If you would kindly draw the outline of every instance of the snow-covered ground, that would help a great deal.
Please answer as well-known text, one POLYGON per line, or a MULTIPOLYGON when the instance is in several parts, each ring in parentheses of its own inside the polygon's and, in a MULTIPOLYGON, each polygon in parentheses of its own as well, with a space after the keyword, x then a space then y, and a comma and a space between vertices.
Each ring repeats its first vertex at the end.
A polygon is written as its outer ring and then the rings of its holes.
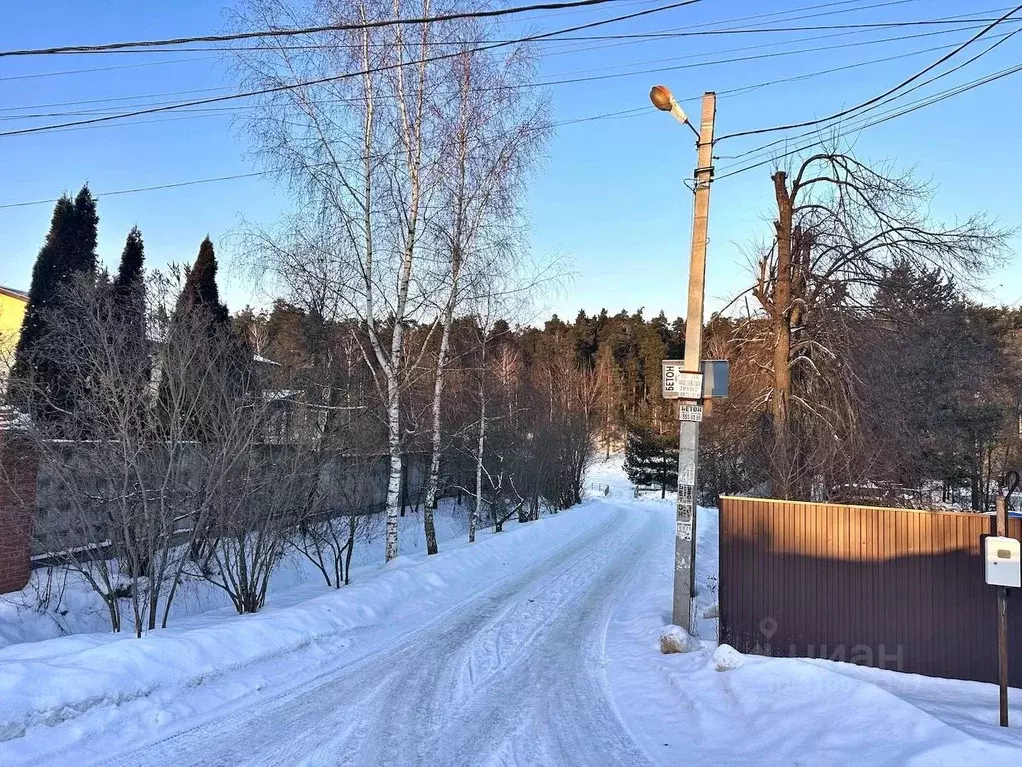
MULTIPOLYGON (((606 648, 608 682, 625 726, 656 764, 940 764, 1022 764, 1022 689, 1010 691, 1012 728, 999 728, 996 685, 933 678, 821 660, 738 656, 739 668, 718 672, 714 659, 716 620, 701 619, 697 625, 705 649, 696 653, 663 655, 657 650, 661 629, 670 622, 673 543, 673 504, 657 500, 642 503, 656 509, 658 533, 647 561, 616 610, 607 631, 606 648)), ((717 511, 701 509, 697 518, 697 618, 716 602, 717 552, 717 511)))
MULTIPOLYGON (((65 568, 41 568, 33 571, 29 584, 19 592, 0 595, 0 647, 76 634, 103 632, 110 628, 107 608, 99 596, 79 575, 65 568)), ((325 584, 321 574, 309 560, 298 551, 290 550, 275 570, 269 586, 268 602, 273 604, 281 593, 290 604, 321 592, 325 584), (309 586, 305 591, 294 591, 299 586, 309 586)), ((173 626, 182 618, 220 611, 214 618, 235 613, 229 598, 224 591, 203 580, 190 580, 183 583, 172 605, 170 622, 173 626)), ((374 571, 384 559, 383 517, 379 514, 371 519, 356 544, 352 560, 352 580, 357 580, 374 571)), ((465 536, 467 528, 467 506, 458 506, 453 499, 443 499, 435 516, 437 535, 441 545, 465 536)), ((414 555, 426 550, 421 514, 410 512, 398 520, 401 555, 414 555)), ((130 633, 132 620, 129 600, 122 600, 122 623, 130 633)))
MULTIPOLYGON (((610 490, 569 511, 467 544, 450 542, 436 558, 412 553, 385 567, 363 566, 351 586, 333 592, 311 583, 277 591, 263 613, 238 618, 222 610, 186 618, 141 640, 93 633, 0 648, 0 763, 247 764, 678 764, 767 763, 901 764, 1022 763, 1021 731, 997 728, 995 686, 933 679, 822 661, 732 656, 729 671, 716 671, 714 618, 699 619, 702 650, 661 656, 656 640, 669 619, 673 544, 673 503, 634 497, 617 460, 595 466, 589 481, 610 490)), ((716 598, 716 513, 700 511, 697 615, 711 615, 716 598)), ((1022 723, 1022 692, 1014 691, 1012 716, 1022 723)))

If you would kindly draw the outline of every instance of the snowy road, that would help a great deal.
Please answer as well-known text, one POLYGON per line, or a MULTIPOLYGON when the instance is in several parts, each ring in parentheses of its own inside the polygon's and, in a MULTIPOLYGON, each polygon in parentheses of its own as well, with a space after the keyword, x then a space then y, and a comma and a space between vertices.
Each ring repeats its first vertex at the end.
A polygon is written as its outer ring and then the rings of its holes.
POLYGON ((649 761, 623 727, 605 683, 604 636, 614 607, 656 540, 657 519, 639 509, 624 506, 553 556, 531 563, 526 570, 478 593, 425 625, 355 661, 299 686, 255 701, 192 729, 119 755, 113 763, 137 764, 643 764, 649 761))
MULTIPOLYGON (((715 659, 713 607, 717 597, 717 511, 699 510, 696 621, 704 645, 693 653, 661 655, 657 637, 670 618, 674 513, 672 502, 633 496, 616 461, 594 469, 596 497, 564 513, 467 543, 450 541, 438 557, 408 556, 360 572, 358 581, 335 592, 313 584, 282 592, 257 616, 211 613, 141 639, 91 634, 12 646, 0 652, 0 765, 160 764, 557 765, 797 764, 868 765, 1022 764, 1020 730, 996 727, 995 685, 931 678, 825 661, 744 656, 722 673, 715 659)), ((1022 693, 1012 691, 1012 721, 1022 721, 1022 693)))

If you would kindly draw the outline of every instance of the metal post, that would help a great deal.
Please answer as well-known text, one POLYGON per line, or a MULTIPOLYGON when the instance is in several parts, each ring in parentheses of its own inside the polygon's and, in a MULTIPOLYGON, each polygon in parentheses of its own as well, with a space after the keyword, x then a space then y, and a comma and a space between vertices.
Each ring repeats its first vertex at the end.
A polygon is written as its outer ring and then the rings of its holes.
MULTIPOLYGON (((710 192, 713 173, 712 158, 715 112, 715 92, 706 92, 702 100, 701 125, 699 133, 697 166, 695 170, 694 211, 693 217, 684 363, 685 372, 700 373, 700 368, 705 280, 705 270, 710 192)), ((696 549, 694 532, 696 520, 699 421, 680 421, 679 461, 674 589, 673 594, 673 623, 691 631, 696 549)))
MULTIPOLYGON (((1008 588, 1004 586, 997 586, 997 623, 999 696, 1000 726, 1008 728, 1008 625, 1007 606, 1008 588)), ((996 536, 1006 537, 1008 533, 1007 524, 1007 506, 1005 497, 999 488, 995 502, 996 518, 996 536)))

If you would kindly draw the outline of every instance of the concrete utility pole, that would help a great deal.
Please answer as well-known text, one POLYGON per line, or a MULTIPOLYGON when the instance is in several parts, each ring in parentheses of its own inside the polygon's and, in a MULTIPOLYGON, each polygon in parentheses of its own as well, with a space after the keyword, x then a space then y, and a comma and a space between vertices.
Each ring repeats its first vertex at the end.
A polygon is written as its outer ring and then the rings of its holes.
MULTIPOLYGON (((701 374, 701 352, 710 189, 713 175, 712 156, 714 133, 716 97, 714 92, 703 94, 700 129, 697 133, 697 166, 694 173, 694 209, 687 308, 684 365, 684 373, 701 374)), ((681 407, 702 404, 702 397, 692 400, 681 400, 679 404, 680 433, 674 588, 672 622, 691 632, 696 550, 695 531, 697 502, 697 468, 700 421, 681 419, 681 407)), ((680 122, 690 125, 687 118, 667 88, 656 85, 649 96, 658 109, 671 112, 680 122)))

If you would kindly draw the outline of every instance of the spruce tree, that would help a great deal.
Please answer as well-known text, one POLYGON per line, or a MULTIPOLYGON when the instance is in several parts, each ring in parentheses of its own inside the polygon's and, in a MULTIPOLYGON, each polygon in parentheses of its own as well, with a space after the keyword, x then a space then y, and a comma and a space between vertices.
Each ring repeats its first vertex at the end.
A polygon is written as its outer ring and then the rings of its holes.
POLYGON ((96 272, 97 266, 98 223, 99 219, 95 199, 86 183, 82 188, 74 200, 76 232, 73 251, 71 255, 72 267, 71 272, 96 272))
POLYGON ((140 230, 136 226, 131 229, 127 236, 114 285, 119 288, 124 288, 136 284, 143 278, 144 258, 144 246, 140 230))
POLYGON ((667 489, 677 485, 679 455, 677 436, 672 434, 662 434, 651 427, 635 423, 629 425, 624 466, 626 474, 635 486, 660 487, 662 498, 666 496, 667 489))
POLYGON ((144 246, 140 230, 134 226, 128 234, 122 253, 117 275, 112 284, 114 305, 119 324, 124 325, 121 332, 127 332, 138 338, 145 338, 145 297, 144 274, 144 246))
POLYGON ((27 306, 17 347, 11 379, 11 392, 13 400, 29 409, 35 417, 52 421, 61 410, 73 410, 72 393, 75 389, 62 360, 44 352, 44 342, 51 318, 68 309, 62 305, 61 289, 76 273, 94 275, 97 263, 96 253, 98 222, 95 200, 86 184, 73 201, 66 193, 56 202, 49 232, 34 264, 27 306))

